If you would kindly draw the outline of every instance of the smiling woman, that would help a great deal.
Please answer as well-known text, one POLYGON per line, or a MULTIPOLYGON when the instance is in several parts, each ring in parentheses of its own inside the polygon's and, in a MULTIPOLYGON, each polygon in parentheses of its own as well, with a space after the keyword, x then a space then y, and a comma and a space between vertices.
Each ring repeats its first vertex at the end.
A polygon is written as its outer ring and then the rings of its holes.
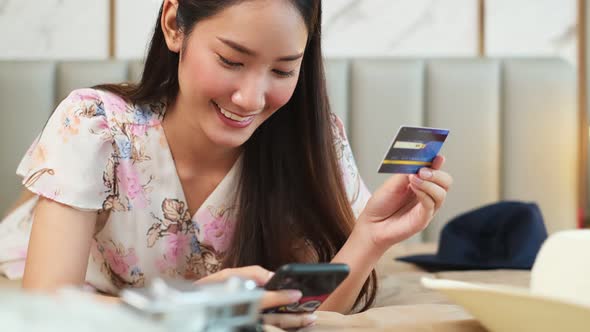
MULTIPOLYGON (((440 169, 445 159, 439 157, 419 175, 393 176, 372 198, 360 178, 341 121, 331 113, 327 99, 321 48, 321 0, 163 0, 140 83, 99 85, 91 89, 75 90, 61 103, 17 169, 28 189, 35 194, 34 216, 23 283, 25 288, 50 290, 68 284, 90 284, 102 292, 115 294, 123 287, 141 287, 156 277, 184 278, 201 282, 221 279, 234 275, 252 279, 263 286, 277 267, 290 262, 324 262, 347 263, 351 273, 319 309, 347 312, 354 308, 369 308, 376 293, 374 266, 387 248, 425 228, 444 199, 452 178, 440 169)), ((263 309, 298 302, 301 291, 267 291, 262 301, 263 309)), ((314 315, 287 317, 274 321, 283 326, 304 326, 314 321, 314 315)))

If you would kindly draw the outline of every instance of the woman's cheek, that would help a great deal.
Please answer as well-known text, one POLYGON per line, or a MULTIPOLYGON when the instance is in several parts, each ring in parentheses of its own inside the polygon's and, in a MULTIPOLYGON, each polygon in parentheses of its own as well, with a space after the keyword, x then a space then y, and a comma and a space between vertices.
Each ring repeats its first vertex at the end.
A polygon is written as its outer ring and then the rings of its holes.
POLYGON ((235 82, 235 78, 233 73, 224 70, 220 70, 212 66, 208 68, 204 68, 200 71, 195 74, 195 81, 198 85, 199 89, 204 93, 202 94, 212 97, 219 97, 220 94, 228 93, 231 88, 231 82, 235 82))
POLYGON ((296 85, 296 81, 291 84, 287 84, 274 87, 267 96, 267 102, 270 107, 275 110, 282 107, 289 101, 293 94, 296 85))
POLYGON ((235 73, 222 68, 217 61, 210 54, 206 54, 198 49, 186 54, 186 55, 181 63, 182 77, 183 82, 193 93, 210 98, 215 97, 226 89, 229 82, 233 82, 235 73))

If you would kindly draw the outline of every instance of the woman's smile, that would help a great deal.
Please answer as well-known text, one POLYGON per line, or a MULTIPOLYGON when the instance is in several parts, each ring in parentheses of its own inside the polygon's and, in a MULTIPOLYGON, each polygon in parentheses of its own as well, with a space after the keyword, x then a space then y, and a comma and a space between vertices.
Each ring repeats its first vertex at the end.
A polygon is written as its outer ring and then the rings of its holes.
POLYGON ((244 117, 229 111, 219 106, 215 101, 211 101, 211 103, 215 109, 218 116, 223 123, 229 126, 236 128, 244 128, 250 125, 253 121, 256 116, 257 115, 253 115, 244 117))

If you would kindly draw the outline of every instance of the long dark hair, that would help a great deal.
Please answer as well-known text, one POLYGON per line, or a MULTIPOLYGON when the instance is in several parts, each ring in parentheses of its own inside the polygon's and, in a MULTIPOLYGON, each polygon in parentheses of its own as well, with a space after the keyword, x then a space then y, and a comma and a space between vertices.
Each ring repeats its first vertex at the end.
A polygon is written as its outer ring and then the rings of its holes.
MULTIPOLYGON (((299 11, 308 29, 308 43, 306 47, 297 84, 291 99, 278 111, 257 129, 244 146, 240 182, 237 194, 238 211, 233 239, 223 261, 225 267, 257 265, 273 270, 286 263, 300 261, 303 253, 310 261, 329 262, 343 245, 352 231, 354 216, 344 188, 334 146, 334 136, 330 109, 327 94, 321 48, 321 0, 289 0, 299 11)), ((141 80, 138 85, 102 85, 97 88, 113 92, 137 104, 166 99, 173 102, 179 92, 178 77, 179 54, 168 50, 161 26, 162 6, 154 31, 141 80)), ((180 30, 188 37, 197 21, 214 15, 229 6, 245 0, 179 0, 176 20, 180 30)), ((377 286, 376 273, 372 271, 370 278, 366 281, 354 305, 362 303, 364 311, 374 302, 377 286)))

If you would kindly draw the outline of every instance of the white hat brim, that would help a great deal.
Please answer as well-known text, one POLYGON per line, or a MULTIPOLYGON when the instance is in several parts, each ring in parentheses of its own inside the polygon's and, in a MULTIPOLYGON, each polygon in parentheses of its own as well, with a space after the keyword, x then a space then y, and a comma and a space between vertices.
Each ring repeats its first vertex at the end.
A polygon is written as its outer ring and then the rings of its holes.
POLYGON ((483 325, 492 332, 511 332, 516 331, 553 332, 557 331, 584 332, 590 331, 590 306, 582 304, 568 302, 531 293, 527 289, 514 287, 470 283, 443 279, 422 278, 422 284, 427 288, 438 290, 455 302, 463 307, 470 313, 483 325))

